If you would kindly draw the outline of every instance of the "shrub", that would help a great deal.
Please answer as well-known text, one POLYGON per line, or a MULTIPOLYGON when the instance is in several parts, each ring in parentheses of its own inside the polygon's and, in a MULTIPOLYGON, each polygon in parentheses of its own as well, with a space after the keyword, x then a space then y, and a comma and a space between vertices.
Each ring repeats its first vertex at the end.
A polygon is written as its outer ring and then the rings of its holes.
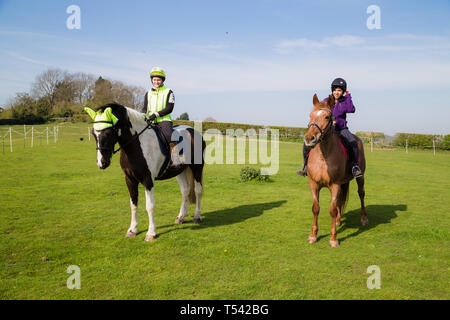
POLYGON ((244 182, 253 180, 262 181, 269 181, 269 176, 267 175, 261 175, 259 170, 249 167, 243 167, 245 168, 241 169, 240 176, 240 180, 244 182))

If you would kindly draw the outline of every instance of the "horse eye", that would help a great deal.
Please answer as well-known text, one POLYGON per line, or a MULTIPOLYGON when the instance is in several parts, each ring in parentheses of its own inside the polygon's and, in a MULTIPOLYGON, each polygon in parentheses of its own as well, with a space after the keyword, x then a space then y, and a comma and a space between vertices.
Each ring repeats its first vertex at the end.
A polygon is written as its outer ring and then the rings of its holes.
POLYGON ((325 119, 328 120, 331 118, 328 116, 327 115, 325 119))

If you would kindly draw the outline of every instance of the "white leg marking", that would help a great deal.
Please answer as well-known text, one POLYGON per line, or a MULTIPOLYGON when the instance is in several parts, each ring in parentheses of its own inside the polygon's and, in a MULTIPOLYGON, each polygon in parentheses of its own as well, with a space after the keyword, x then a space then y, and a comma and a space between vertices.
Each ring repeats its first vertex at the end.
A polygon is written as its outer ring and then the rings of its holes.
POLYGON ((146 241, 149 241, 154 240, 152 239, 156 237, 156 227, 154 217, 154 209, 155 205, 154 194, 154 188, 150 190, 145 189, 146 203, 146 209, 148 213, 149 221, 149 226, 146 238, 146 241))
POLYGON ((195 220, 201 221, 201 209, 202 191, 203 188, 200 182, 194 181, 195 187, 196 203, 196 207, 194 219, 195 220))
POLYGON ((186 171, 183 171, 181 174, 176 177, 179 184, 182 197, 182 200, 179 214, 175 223, 183 223, 185 218, 188 214, 189 197, 189 193, 190 187, 186 171))
POLYGON ((130 198, 131 216, 131 222, 130 227, 127 234, 131 234, 130 235, 133 233, 136 234, 138 230, 138 206, 133 204, 133 202, 130 198))

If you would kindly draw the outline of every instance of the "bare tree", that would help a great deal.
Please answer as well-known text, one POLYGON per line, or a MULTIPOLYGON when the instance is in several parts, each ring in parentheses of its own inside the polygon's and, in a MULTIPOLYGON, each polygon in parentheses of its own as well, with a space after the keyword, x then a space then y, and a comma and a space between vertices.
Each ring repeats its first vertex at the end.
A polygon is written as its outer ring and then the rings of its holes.
POLYGON ((55 68, 51 68, 38 75, 37 75, 32 87, 32 96, 37 99, 40 98, 45 98, 50 106, 53 107, 55 103, 56 93, 57 88, 59 83, 64 79, 64 73, 62 70, 55 68))

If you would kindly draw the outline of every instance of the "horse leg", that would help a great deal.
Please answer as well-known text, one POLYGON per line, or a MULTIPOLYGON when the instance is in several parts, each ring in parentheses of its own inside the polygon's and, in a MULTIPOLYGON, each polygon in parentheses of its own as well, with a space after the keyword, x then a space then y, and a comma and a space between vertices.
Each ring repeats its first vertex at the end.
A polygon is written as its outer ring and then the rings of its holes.
POLYGON ((364 183, 364 176, 361 177, 357 179, 358 189, 358 193, 360 198, 361 204, 361 223, 363 226, 368 225, 369 221, 368 222, 367 214, 364 201, 365 194, 364 183))
POLYGON ((126 176, 126 182, 129 192, 130 196, 131 218, 131 223, 126 235, 127 238, 132 238, 136 237, 138 229, 138 181, 137 181, 131 177, 126 176))
POLYGON ((202 221, 201 214, 201 204, 203 187, 201 181, 194 181, 195 194, 196 208, 195 212, 194 221, 195 223, 199 223, 202 221))
POLYGON ((188 214, 189 195, 190 187, 189 181, 187 175, 186 169, 180 174, 176 177, 177 180, 179 184, 182 197, 182 200, 179 214, 175 220, 175 224, 181 224, 183 223, 185 218, 188 214))
POLYGON ((310 183, 310 190, 312 195, 313 201, 312 211, 313 213, 313 222, 312 231, 308 238, 308 242, 311 244, 316 242, 317 240, 317 236, 319 228, 318 225, 318 217, 320 210, 319 202, 319 198, 320 188, 317 183, 313 182, 310 178, 309 185, 310 183))
POLYGON ((149 219, 149 226, 148 231, 146 235, 145 241, 150 242, 154 240, 157 236, 156 231, 156 227, 154 217, 154 211, 155 203, 154 194, 154 190, 153 186, 150 190, 146 188, 145 190, 146 200, 146 209, 148 213, 149 219))
POLYGON ((330 242, 329 242, 331 247, 338 247, 339 243, 337 239, 337 232, 336 228, 337 216, 338 209, 337 211, 337 203, 339 194, 341 187, 341 186, 337 184, 333 184, 330 189, 331 193, 331 198, 330 215, 332 220, 331 231, 331 237, 330 242))
POLYGON ((347 201, 349 189, 349 183, 345 183, 347 184, 342 184, 337 199, 337 211, 336 226, 339 227, 341 223, 341 220, 344 208, 347 201))

